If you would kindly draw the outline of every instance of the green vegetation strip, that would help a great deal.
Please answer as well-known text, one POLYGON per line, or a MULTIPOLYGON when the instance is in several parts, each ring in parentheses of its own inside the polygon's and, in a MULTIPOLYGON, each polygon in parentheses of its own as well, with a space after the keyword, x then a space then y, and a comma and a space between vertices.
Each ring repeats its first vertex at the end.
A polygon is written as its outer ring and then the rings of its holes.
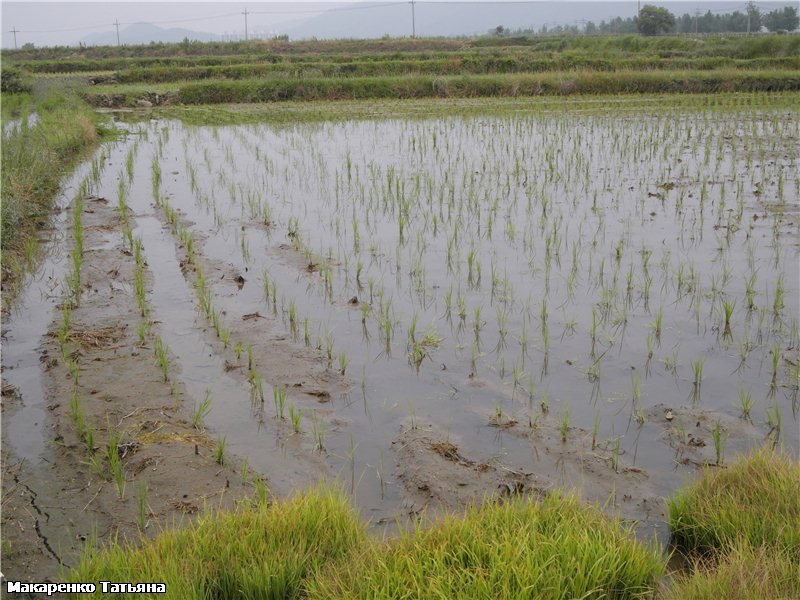
POLYGON ((170 596, 189 600, 211 598, 485 598, 591 599, 666 598, 673 600, 795 598, 800 596, 799 520, 800 462, 765 449, 725 470, 708 471, 695 483, 669 501, 671 530, 675 541, 682 549, 705 554, 694 559, 690 571, 678 574, 668 586, 662 580, 666 568, 659 549, 636 541, 627 527, 574 497, 554 493, 541 500, 515 498, 504 503, 490 502, 468 509, 464 516, 449 516, 428 526, 417 526, 388 541, 369 536, 343 492, 321 486, 287 500, 268 504, 265 499, 242 503, 236 511, 209 513, 184 530, 164 532, 140 546, 113 543, 103 551, 90 548, 69 576, 69 581, 165 582, 170 596))
MULTIPOLYGON (((248 104, 167 106, 154 109, 153 114, 159 117, 178 119, 190 125, 230 125, 256 123, 288 124, 306 122, 378 119, 426 119, 487 114, 514 117, 526 114, 577 112, 602 115, 632 113, 658 114, 713 110, 715 114, 755 110, 800 110, 800 94, 790 93, 713 94, 597 96, 502 98, 477 98, 400 100, 346 101, 277 102, 268 104, 248 104)), ((138 113, 129 113, 135 119, 139 119, 138 113)))
POLYGON ((32 70, 48 72, 115 70, 136 66, 203 66, 259 62, 308 61, 350 62, 354 60, 405 60, 417 58, 453 58, 490 53, 500 58, 512 52, 522 56, 550 58, 557 52, 561 56, 620 58, 626 57, 677 58, 703 58, 716 57, 743 59, 797 56, 800 51, 800 37, 782 35, 689 37, 685 36, 642 37, 637 35, 605 36, 530 36, 513 37, 431 38, 364 40, 263 41, 212 43, 193 42, 139 46, 100 46, 81 49, 81 58, 75 58, 75 48, 53 47, 3 52, 4 61, 11 60, 32 70))
POLYGON ((540 502, 517 500, 504 504, 489 504, 469 510, 463 518, 450 517, 430 528, 408 532, 389 544, 374 544, 352 561, 328 569, 310 584, 309 598, 509 598, 532 597, 543 599, 641 598, 651 596, 662 574, 663 568, 659 549, 646 547, 633 540, 628 530, 572 497, 553 494, 540 502))
POLYGON ((717 561, 698 561, 689 575, 678 577, 669 593, 669 600, 757 600, 778 599, 787 600, 800 598, 800 563, 792 558, 787 551, 761 546, 756 548, 742 543, 738 543, 717 561))
POLYGON ((407 532, 389 543, 368 539, 355 513, 342 493, 320 487, 281 503, 243 504, 237 511, 205 517, 185 530, 165 533, 140 548, 113 546, 108 550, 87 554, 70 576, 71 581, 165 581, 171 598, 337 598, 438 597, 442 598, 535 597, 545 599, 596 598, 641 598, 652 593, 662 574, 663 566, 658 548, 643 546, 632 538, 628 529, 575 499, 554 494, 541 502, 521 499, 472 509, 462 518, 450 517, 430 527, 407 532))
POLYGON ((670 529, 673 541, 678 549, 689 556, 693 567, 690 573, 677 576, 668 597, 672 600, 743 600, 800 598, 800 462, 786 455, 763 449, 750 457, 736 463, 728 469, 709 469, 696 481, 668 501, 670 529))
POLYGON ((552 59, 535 59, 511 56, 507 57, 486 57, 421 60, 401 60, 334 62, 301 62, 262 63, 199 67, 138 67, 117 72, 115 76, 118 83, 150 83, 215 79, 242 79, 258 77, 306 78, 311 77, 363 77, 432 74, 445 75, 515 73, 581 70, 609 72, 632 70, 689 70, 708 71, 716 69, 756 70, 783 69, 800 69, 800 57, 765 58, 740 60, 726 58, 676 59, 645 58, 631 59, 618 59, 564 56, 552 59))
POLYGON ((759 71, 753 72, 731 71, 659 71, 641 72, 625 71, 621 72, 562 72, 533 74, 457 76, 453 77, 423 76, 353 78, 263 79, 241 80, 211 80, 187 84, 176 87, 156 88, 104 86, 85 93, 86 100, 95 106, 135 106, 139 98, 162 94, 161 102, 175 102, 187 104, 251 103, 285 101, 433 98, 509 97, 623 94, 700 93, 775 91, 800 91, 800 71, 759 71))
MULTIPOLYGON (((185 600, 215 598, 297 598, 305 588, 307 580, 328 562, 343 559, 366 542, 364 528, 343 495, 335 491, 318 488, 304 495, 270 505, 265 501, 254 504, 244 503, 235 511, 207 515, 185 530, 163 533, 139 549, 118 545, 97 553, 88 553, 70 575, 70 581, 165 582, 169 597, 185 600)), ((155 594, 134 597, 159 597, 155 594)))
POLYGON ((714 555, 745 544, 754 548, 766 545, 792 557, 796 564, 800 564, 800 463, 786 456, 777 455, 769 450, 763 450, 727 469, 708 469, 697 481, 669 500, 669 523, 673 541, 679 549, 689 554, 714 555))
POLYGON ((56 94, 45 100, 35 101, 29 94, 3 94, 3 123, 5 128, 9 118, 17 116, 20 124, 2 133, 2 215, 1 224, 3 277, 10 282, 12 297, 24 270, 31 267, 36 251, 36 232, 49 218, 53 200, 64 177, 82 156, 96 145, 98 139, 97 114, 75 97, 56 94), (35 111, 35 121, 29 114, 30 109, 35 111))

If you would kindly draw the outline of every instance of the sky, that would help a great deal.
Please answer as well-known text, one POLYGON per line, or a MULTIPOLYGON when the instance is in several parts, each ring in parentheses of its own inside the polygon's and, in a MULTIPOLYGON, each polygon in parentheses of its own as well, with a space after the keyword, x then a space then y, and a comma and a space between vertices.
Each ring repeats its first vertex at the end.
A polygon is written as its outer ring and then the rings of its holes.
MULTIPOLYGON (((177 27, 223 35, 241 35, 244 29, 243 10, 248 9, 248 27, 250 31, 272 33, 299 21, 319 14, 327 9, 352 7, 353 3, 345 4, 328 0, 296 0, 292 2, 272 2, 268 3, 233 1, 199 2, 195 0, 172 2, 145 1, 133 2, 110 1, 100 2, 29 1, 1 2, 0 29, 2 33, 2 48, 14 48, 14 35, 11 30, 15 28, 18 46, 28 42, 37 46, 76 45, 86 34, 113 31, 115 21, 119 21, 121 31, 128 24, 139 22, 153 23, 166 28, 177 27)), ((744 1, 719 0, 719 5, 727 10, 744 9, 744 1)), ((460 0, 484 2, 488 0, 460 0)))

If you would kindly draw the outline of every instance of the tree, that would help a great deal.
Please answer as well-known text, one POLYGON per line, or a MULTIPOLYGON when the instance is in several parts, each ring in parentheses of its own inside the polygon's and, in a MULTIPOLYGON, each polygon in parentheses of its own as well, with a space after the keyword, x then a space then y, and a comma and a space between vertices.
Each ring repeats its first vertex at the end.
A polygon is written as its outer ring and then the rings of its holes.
POLYGON ((800 19, 798 16, 798 11, 796 7, 791 7, 787 6, 782 10, 775 10, 765 14, 761 19, 763 24, 771 31, 776 31, 780 30, 793 31, 797 29, 800 25, 800 19))
POLYGON ((762 17, 760 11, 752 1, 748 1, 746 6, 747 22, 747 32, 757 31, 760 29, 762 22, 762 17))
POLYGON ((668 32, 675 26, 675 17, 670 11, 662 7, 658 7, 651 5, 646 5, 641 8, 637 21, 637 30, 643 35, 655 35, 668 32))

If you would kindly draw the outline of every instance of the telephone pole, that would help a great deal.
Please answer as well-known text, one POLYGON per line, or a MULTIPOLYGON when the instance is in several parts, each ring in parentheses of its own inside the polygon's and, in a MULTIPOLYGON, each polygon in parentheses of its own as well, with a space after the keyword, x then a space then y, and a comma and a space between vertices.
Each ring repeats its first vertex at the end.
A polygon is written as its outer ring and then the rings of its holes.
POLYGON ((248 39, 248 24, 247 20, 248 12, 246 8, 245 8, 243 13, 245 20, 245 41, 249 40, 248 39))
POLYGON ((700 12, 699 8, 698 10, 697 8, 695 11, 695 30, 694 32, 696 36, 698 33, 698 20, 700 12))
POLYGON ((415 0, 411 0, 412 24, 412 37, 416 37, 415 22, 415 0))
POLYGON ((119 27, 119 23, 117 18, 114 23, 116 29, 117 45, 117 46, 121 46, 120 42, 119 27))
POLYGON ((14 41, 14 45, 15 51, 17 48, 17 39, 16 35, 19 31, 20 30, 16 30, 15 26, 9 31, 13 33, 14 41))

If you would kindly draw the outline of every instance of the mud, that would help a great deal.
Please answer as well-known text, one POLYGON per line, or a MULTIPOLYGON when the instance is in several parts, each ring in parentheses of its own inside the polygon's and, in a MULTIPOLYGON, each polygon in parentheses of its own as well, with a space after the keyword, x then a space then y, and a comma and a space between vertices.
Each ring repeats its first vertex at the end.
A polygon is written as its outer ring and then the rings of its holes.
MULTIPOLYGON (((6 578, 33 581, 55 580, 78 561, 85 545, 127 539, 136 542, 141 534, 150 537, 167 526, 177 526, 205 510, 232 506, 237 500, 253 495, 253 481, 263 475, 243 472, 240 459, 227 452, 221 464, 215 457, 216 442, 203 426, 195 427, 192 422, 193 405, 185 400, 185 386, 166 383, 153 357, 153 337, 159 326, 156 322, 143 342, 136 333, 141 320, 131 286, 135 261, 119 235, 120 216, 103 198, 87 199, 83 218, 85 245, 80 305, 71 311, 72 325, 68 338, 69 357, 77 363, 78 383, 76 388, 59 349, 58 334, 61 314, 58 310, 39 348, 46 413, 43 421, 32 424, 43 430, 44 448, 40 455, 19 457, 3 435, 3 571, 6 578), (118 450, 124 470, 124 485, 111 480, 106 466, 109 426, 121 436, 118 450), (69 402, 75 389, 86 421, 93 431, 92 449, 78 433, 69 402)), ((278 374, 294 387, 308 386, 310 394, 322 394, 321 382, 314 377, 304 378, 294 362, 284 358, 292 352, 271 330, 267 319, 257 327, 241 328, 245 339, 251 339, 260 361, 268 345, 280 348, 285 372, 278 374)), ((11 383, 3 382, 3 428, 15 426, 14 416, 29 399, 11 383)))

